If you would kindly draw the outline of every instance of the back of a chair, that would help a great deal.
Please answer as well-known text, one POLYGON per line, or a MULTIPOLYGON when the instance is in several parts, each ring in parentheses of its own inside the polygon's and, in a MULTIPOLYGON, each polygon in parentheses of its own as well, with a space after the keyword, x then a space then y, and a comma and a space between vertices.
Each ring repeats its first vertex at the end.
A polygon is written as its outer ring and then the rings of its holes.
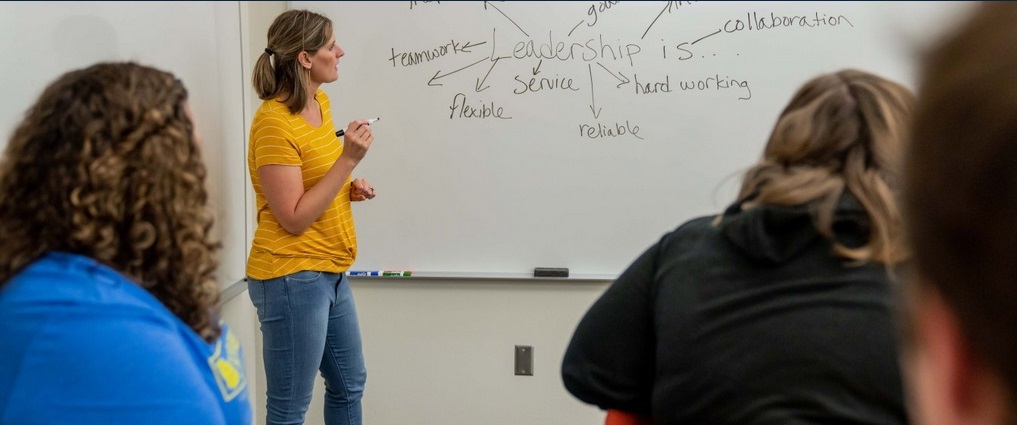
POLYGON ((627 412, 618 410, 607 410, 606 414, 605 423, 604 425, 652 425, 650 419, 642 416, 627 412))

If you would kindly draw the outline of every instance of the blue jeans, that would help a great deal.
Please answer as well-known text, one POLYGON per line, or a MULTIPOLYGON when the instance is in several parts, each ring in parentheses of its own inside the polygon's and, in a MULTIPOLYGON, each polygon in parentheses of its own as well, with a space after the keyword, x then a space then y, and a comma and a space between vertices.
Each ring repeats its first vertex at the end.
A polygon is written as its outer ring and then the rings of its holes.
POLYGON ((356 311, 349 283, 343 274, 312 271, 301 271, 282 277, 266 280, 248 279, 249 294, 257 310, 263 336, 263 353, 267 382, 267 424, 302 424, 312 396, 316 371, 320 370, 325 382, 324 420, 327 425, 362 425, 361 400, 366 380, 366 372, 356 311))

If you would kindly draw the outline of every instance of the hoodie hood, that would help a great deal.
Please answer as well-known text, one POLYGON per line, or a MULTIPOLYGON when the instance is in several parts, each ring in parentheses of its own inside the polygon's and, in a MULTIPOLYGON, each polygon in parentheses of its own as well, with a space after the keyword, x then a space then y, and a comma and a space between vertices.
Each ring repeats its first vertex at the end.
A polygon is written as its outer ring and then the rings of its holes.
MULTIPOLYGON (((809 204, 796 206, 762 205, 746 210, 741 207, 747 199, 735 203, 726 210, 719 225, 722 234, 744 255, 754 260, 770 263, 782 263, 794 258, 804 250, 824 237, 814 227, 809 204)), ((850 247, 857 247, 867 243, 868 216, 863 207, 853 195, 846 192, 838 202, 833 221, 833 231, 836 238, 841 244, 850 247)))

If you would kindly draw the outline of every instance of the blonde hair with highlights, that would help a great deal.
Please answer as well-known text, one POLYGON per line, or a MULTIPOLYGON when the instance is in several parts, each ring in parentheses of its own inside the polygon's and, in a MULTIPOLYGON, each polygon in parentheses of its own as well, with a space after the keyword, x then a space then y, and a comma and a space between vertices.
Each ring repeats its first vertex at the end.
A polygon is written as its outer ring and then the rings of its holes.
POLYGON ((798 90, 780 116, 766 145, 762 159, 745 174, 738 199, 749 199, 745 207, 761 204, 791 205, 809 205, 817 230, 833 243, 835 255, 859 262, 873 261, 893 265, 907 258, 900 214, 895 196, 899 185, 902 156, 915 97, 907 87, 866 72, 854 69, 815 77, 798 90), (849 247, 837 241, 832 230, 835 208, 845 189, 855 197, 867 212, 869 239, 863 246, 849 247))
POLYGON ((214 217, 207 206, 206 173, 194 135, 193 124, 186 111, 187 92, 181 82, 168 73, 132 63, 105 63, 66 73, 48 86, 14 131, 0 164, 0 286, 4 285, 15 274, 50 250, 84 255, 117 270, 147 290, 206 341, 213 341, 221 332, 215 309, 220 294, 214 278, 220 245, 208 236, 214 217))
POLYGON ((313 54, 330 41, 333 29, 332 22, 323 15, 305 10, 290 10, 281 14, 274 20, 269 29, 266 50, 258 58, 253 69, 252 84, 260 99, 265 100, 287 96, 283 101, 290 111, 295 114, 303 109, 308 99, 307 90, 311 83, 309 73, 305 71, 298 60, 298 55, 302 52, 313 54))

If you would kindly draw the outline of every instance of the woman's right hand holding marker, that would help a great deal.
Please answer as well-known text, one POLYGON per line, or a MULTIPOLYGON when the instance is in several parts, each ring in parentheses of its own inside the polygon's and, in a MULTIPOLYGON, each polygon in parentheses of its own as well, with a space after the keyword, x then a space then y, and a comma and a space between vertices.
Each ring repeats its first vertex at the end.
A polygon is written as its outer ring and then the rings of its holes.
POLYGON ((363 159, 374 139, 368 120, 364 119, 359 119, 350 122, 345 130, 343 143, 344 147, 340 159, 345 158, 352 162, 354 166, 363 159))

